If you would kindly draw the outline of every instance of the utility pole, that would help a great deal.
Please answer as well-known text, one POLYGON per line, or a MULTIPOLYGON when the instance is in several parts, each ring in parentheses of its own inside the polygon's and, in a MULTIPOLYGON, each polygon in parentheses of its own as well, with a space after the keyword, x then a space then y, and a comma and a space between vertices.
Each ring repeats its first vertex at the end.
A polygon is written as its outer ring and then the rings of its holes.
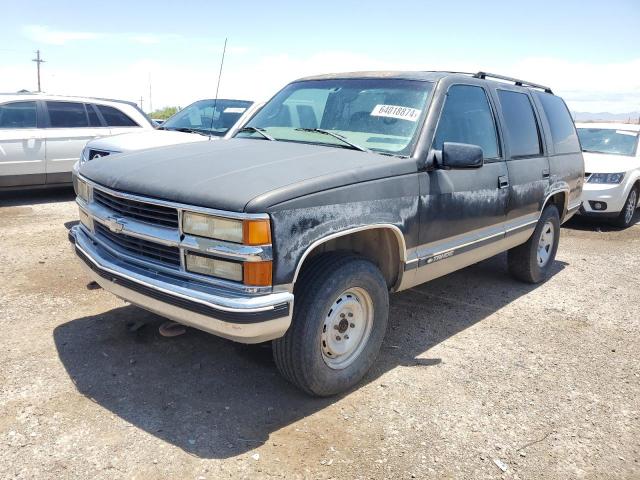
POLYGON ((149 73, 149 111, 150 113, 153 112, 152 103, 152 98, 151 79, 151 73, 149 73))
POLYGON ((140 99, 140 109, 143 110, 144 110, 143 107, 143 96, 141 96, 140 99))
POLYGON ((46 62, 40 58, 40 50, 37 50, 36 53, 37 54, 35 59, 32 59, 32 61, 37 63, 37 76, 38 92, 41 92, 40 68, 40 64, 46 62))

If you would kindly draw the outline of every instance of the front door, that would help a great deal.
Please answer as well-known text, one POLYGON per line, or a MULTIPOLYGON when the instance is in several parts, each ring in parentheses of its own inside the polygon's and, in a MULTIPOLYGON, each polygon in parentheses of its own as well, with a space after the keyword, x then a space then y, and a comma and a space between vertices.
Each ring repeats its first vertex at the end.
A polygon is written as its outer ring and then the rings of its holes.
POLYGON ((456 84, 449 87, 447 95, 435 134, 432 149, 436 151, 441 150, 444 142, 455 142, 481 146, 484 154, 484 165, 478 169, 458 170, 435 169, 420 174, 421 213, 420 246, 417 251, 415 283, 422 283, 498 253, 505 234, 504 225, 508 199, 508 171, 502 155, 493 109, 486 91, 482 86, 474 85, 456 84))

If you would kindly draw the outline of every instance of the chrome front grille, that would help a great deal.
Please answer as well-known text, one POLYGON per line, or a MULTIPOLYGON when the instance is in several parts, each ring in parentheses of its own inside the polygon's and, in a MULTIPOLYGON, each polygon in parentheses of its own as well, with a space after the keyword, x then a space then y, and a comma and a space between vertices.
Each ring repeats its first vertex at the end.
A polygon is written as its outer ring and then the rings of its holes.
POLYGON ((95 232, 99 240, 106 240, 108 245, 117 250, 122 250, 138 258, 159 263, 173 267, 180 267, 180 251, 178 247, 166 246, 156 242, 152 242, 128 235, 120 233, 115 233, 96 221, 95 226, 95 232))
POLYGON ((178 210, 174 208, 148 203, 141 202, 126 198, 114 196, 102 190, 94 189, 93 194, 94 201, 122 216, 132 218, 143 222, 177 229, 179 224, 178 210))

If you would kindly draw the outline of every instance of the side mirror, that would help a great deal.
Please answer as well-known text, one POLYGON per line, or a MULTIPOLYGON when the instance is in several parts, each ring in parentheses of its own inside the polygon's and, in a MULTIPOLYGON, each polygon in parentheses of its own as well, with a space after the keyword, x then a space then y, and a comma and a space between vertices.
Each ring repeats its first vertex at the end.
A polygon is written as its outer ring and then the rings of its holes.
POLYGON ((482 148, 476 145, 448 142, 444 142, 441 157, 440 167, 446 169, 462 169, 479 168, 483 166, 484 162, 483 152, 482 148))

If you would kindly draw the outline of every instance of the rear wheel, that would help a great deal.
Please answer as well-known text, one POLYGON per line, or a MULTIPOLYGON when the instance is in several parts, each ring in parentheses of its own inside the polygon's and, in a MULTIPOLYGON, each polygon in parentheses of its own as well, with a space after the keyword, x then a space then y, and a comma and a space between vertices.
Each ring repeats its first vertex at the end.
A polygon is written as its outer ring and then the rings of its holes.
POLYGON ((622 210, 617 218, 612 222, 617 226, 623 228, 627 228, 631 226, 633 222, 636 210, 638 206, 638 187, 634 186, 631 190, 629 194, 622 210))
POLYGON ((527 242, 508 251, 508 264, 510 273, 519 280, 530 283, 538 283, 543 281, 548 277, 556 256, 559 241, 560 227, 559 214, 556 206, 550 204, 544 210, 532 235, 527 242))
POLYGON ((318 396, 329 396, 345 391, 360 381, 373 364, 378 354, 386 331, 388 315, 388 291, 386 283, 379 269, 367 259, 350 253, 335 252, 320 255, 312 259, 301 275, 296 286, 296 297, 292 324, 284 337, 273 341, 274 361, 284 377, 307 393, 318 396))

